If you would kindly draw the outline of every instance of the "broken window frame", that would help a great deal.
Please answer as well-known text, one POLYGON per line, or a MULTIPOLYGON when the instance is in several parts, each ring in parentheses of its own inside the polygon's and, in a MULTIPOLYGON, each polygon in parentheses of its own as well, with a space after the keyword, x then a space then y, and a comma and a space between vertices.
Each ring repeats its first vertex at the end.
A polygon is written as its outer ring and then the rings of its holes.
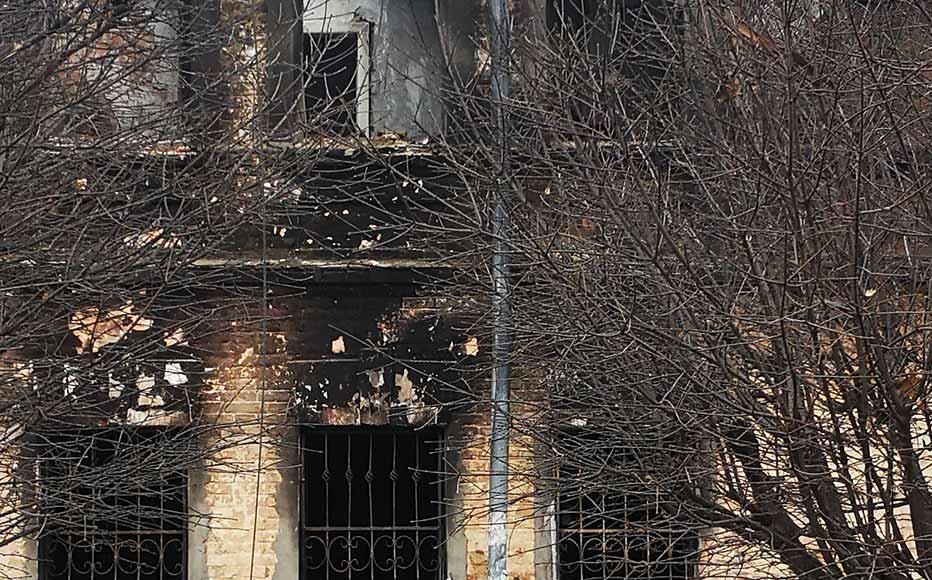
MULTIPOLYGON (((650 516, 663 513, 659 504, 662 498, 646 489, 644 493, 626 494, 621 497, 624 520, 614 516, 606 500, 612 490, 580 491, 587 481, 576 469, 573 473, 559 465, 554 468, 555 489, 551 499, 552 561, 553 579, 558 580, 692 580, 697 577, 700 535, 687 526, 671 526, 667 529, 655 527, 650 516), (660 534, 672 558, 670 562, 651 559, 649 546, 656 538, 647 537, 647 557, 639 560, 628 557, 631 548, 647 534, 660 534), (601 554, 600 571, 585 563, 587 547, 601 554), (615 550, 626 555, 613 562, 606 547, 621 540, 623 547, 615 550), (581 560, 567 564, 564 558, 568 546, 575 546, 581 560), (682 567, 682 572, 662 574, 654 572, 654 566, 682 567), (633 510, 648 513, 648 518, 628 519, 630 499, 633 510), (579 524, 570 528, 565 525, 567 513, 578 514, 573 520, 579 524), (584 526, 586 518, 596 518, 601 525, 594 527, 584 526), (598 509, 594 515, 587 515, 585 502, 598 509), (578 496, 567 498, 569 490, 576 491, 578 496), (567 509, 571 502, 576 511, 567 509), (650 502, 653 495, 653 512, 650 502)), ((562 425, 554 429, 554 439, 564 439, 569 436, 585 438, 594 436, 575 426, 562 425)), ((604 461, 624 461, 637 450, 612 449, 611 456, 604 457, 604 461)))
POLYGON ((446 438, 441 428, 412 428, 389 426, 315 426, 302 428, 300 442, 301 474, 299 502, 300 520, 300 580, 352 580, 357 577, 375 580, 440 580, 446 577, 444 486, 443 469, 446 453, 446 438), (399 453, 412 448, 398 443, 410 443, 413 437, 415 465, 409 472, 413 491, 422 484, 435 493, 426 499, 434 506, 431 513, 421 516, 416 491, 412 511, 406 515, 398 506, 399 481, 405 479, 404 469, 398 469, 399 453), (359 524, 353 511, 354 485, 364 485, 368 496, 368 524, 359 524), (369 447, 356 453, 367 453, 367 469, 361 473, 354 472, 353 441, 368 441, 369 447), (391 502, 374 502, 373 490, 378 482, 385 483, 386 476, 391 483, 391 502), (384 457, 377 455, 376 440, 384 446, 389 437, 392 445, 392 469, 384 473, 384 457), (391 513, 391 525, 376 525, 376 505, 391 513), (330 506, 331 501, 342 508, 341 497, 347 498, 345 514, 335 515, 330 506), (346 452, 348 460, 341 465, 340 461, 332 462, 328 454, 346 452), (376 552, 379 548, 392 550, 388 558, 376 552), (323 514, 319 510, 311 517, 312 506, 323 506, 323 514), (347 467, 344 472, 331 472, 330 467, 347 467), (374 467, 372 459, 377 458, 383 465, 374 467), (428 461, 420 461, 426 452, 428 461))
MULTIPOLYGON (((310 37, 317 35, 335 36, 352 34, 356 36, 355 91, 355 115, 352 115, 345 132, 368 137, 371 133, 371 28, 370 23, 362 20, 343 21, 334 18, 318 19, 305 14, 302 42, 314 44, 310 37)), ((309 72, 310 64, 307 51, 302 51, 301 73, 302 77, 302 95, 299 101, 303 119, 310 121, 309 116, 311 112, 307 104, 307 92, 311 79, 309 72)))
POLYGON ((158 427, 117 428, 78 429, 33 435, 39 502, 45 522, 38 543, 38 580, 124 580, 137 580, 146 576, 163 580, 186 580, 188 573, 187 547, 188 473, 184 469, 173 470, 156 486, 146 480, 146 493, 133 492, 123 487, 112 486, 110 490, 84 486, 64 492, 75 506, 83 506, 89 498, 96 504, 113 502, 111 516, 93 517, 83 514, 82 529, 54 529, 63 525, 56 514, 64 499, 54 500, 53 481, 64 472, 55 473, 56 468, 66 470, 70 474, 84 470, 92 471, 106 467, 121 448, 131 453, 134 446, 158 446, 171 429, 158 427), (55 443, 69 437, 87 439, 87 444, 78 444, 66 454, 55 456, 62 449, 55 443), (157 499, 157 507, 143 504, 157 499), (135 498, 135 505, 124 503, 135 498))

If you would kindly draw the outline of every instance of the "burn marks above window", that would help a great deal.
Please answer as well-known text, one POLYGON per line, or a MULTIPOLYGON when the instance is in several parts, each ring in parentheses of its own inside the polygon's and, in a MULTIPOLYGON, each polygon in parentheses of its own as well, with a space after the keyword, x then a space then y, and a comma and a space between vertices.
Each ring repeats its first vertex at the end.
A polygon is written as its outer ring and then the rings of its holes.
POLYGON ((369 123, 369 27, 367 23, 354 22, 345 29, 304 33, 304 103, 308 123, 312 131, 326 135, 368 134, 369 123))

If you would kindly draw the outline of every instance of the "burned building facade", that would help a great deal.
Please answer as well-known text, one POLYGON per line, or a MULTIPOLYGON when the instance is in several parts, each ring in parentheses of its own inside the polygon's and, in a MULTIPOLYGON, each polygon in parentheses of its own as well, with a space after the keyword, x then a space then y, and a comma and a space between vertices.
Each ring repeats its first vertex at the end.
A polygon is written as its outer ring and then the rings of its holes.
MULTIPOLYGON (((4 444, 24 456, 10 467, 35 482, 40 509, 24 535, 0 549, 6 575, 41 580, 205 579, 339 579, 474 580, 487 575, 488 411, 482 403, 488 365, 486 340, 469 327, 469 297, 439 297, 429 288, 455 274, 457 250, 417 237, 410 224, 430 221, 430 200, 457 193, 430 141, 449 124, 444 90, 482 77, 482 5, 459 0, 291 0, 162 3, 148 0, 132 7, 150 16, 138 42, 151 51, 170 46, 176 21, 197 30, 226 32, 176 51, 165 48, 162 65, 131 89, 113 86, 111 123, 134 131, 138 118, 124 111, 182 104, 176 124, 198 130, 184 146, 144 153, 160 158, 160 171, 181 171, 197 157, 197 141, 218 132, 238 146, 262 136, 241 173, 223 186, 275 193, 275 201, 217 246, 184 266, 212 282, 163 293, 75 306, 49 341, 62 356, 54 371, 31 366, 27 351, 10 359, 10 371, 27 386, 56 375, 56 392, 74 412, 58 418, 58 429, 11 434, 4 444), (262 152, 295 159, 287 177, 262 175, 262 152), (78 478, 86 482, 61 494, 43 495, 43 490, 78 478), (252 71, 256 62, 265 73, 254 79, 221 74, 232 70, 252 71), (136 482, 139 469, 160 473, 156 481, 136 482), (163 463, 167 447, 185 460, 163 463), (88 500, 95 503, 93 515, 75 508, 88 500), (184 445, 172 433, 191 432, 184 445)), ((516 476, 511 484, 508 573, 519 580, 642 578, 684 579, 694 575, 695 538, 686 538, 682 554, 651 556, 649 544, 609 545, 605 536, 637 525, 604 515, 622 500, 585 493, 562 499, 535 493, 534 480, 516 476), (668 560, 663 569, 644 565, 655 558, 668 560)), ((565 11, 583 19, 585 7, 527 2, 522 16, 553 30, 565 11)), ((123 245, 173 252, 184 242, 158 225, 122 240, 123 245)), ((534 441, 516 434, 510 446, 515 473, 533 473, 534 441)))

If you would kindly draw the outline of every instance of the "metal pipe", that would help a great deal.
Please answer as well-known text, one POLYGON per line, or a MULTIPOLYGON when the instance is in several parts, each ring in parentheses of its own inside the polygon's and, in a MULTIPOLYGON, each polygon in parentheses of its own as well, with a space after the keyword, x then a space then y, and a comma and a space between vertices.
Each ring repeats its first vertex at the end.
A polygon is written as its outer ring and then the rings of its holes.
POLYGON ((492 263, 492 302, 494 321, 493 368, 491 388, 491 418, 489 512, 488 580, 507 580, 507 518, 508 496, 508 465, 510 430, 509 387, 512 344, 512 309, 510 291, 510 272, 509 239, 511 226, 509 212, 509 158, 507 102, 510 92, 509 69, 508 65, 510 25, 506 0, 489 0, 491 39, 492 105, 496 123, 495 138, 500 161, 494 198, 494 211, 492 229, 494 244, 492 263))

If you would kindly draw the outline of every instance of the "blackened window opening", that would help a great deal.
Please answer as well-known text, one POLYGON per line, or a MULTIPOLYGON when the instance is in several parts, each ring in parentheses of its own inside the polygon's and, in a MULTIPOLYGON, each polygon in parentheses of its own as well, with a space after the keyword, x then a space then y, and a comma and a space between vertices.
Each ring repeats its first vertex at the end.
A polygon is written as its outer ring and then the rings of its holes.
MULTIPOLYGON (((695 530, 685 522, 671 515, 669 500, 648 487, 636 485, 634 453, 626 453, 611 446, 591 442, 586 450, 576 449, 572 458, 560 466, 558 480, 557 518, 558 540, 558 580, 686 580, 694 578, 698 539, 695 530), (611 464, 630 463, 632 472, 620 483, 605 474, 611 472, 611 464)), ((585 442, 586 438, 576 440, 585 442)))
POLYGON ((186 499, 187 477, 183 470, 173 468, 159 447, 169 443, 158 429, 108 430, 85 430, 38 437, 37 456, 40 463, 40 501, 48 518, 44 534, 40 539, 40 578, 47 580, 182 580, 186 577, 186 499))
POLYGON ((548 0, 546 10, 546 21, 551 32, 556 33, 575 33, 583 29, 586 24, 591 22, 595 15, 597 0, 548 0))
POLYGON ((303 444, 304 488, 302 503, 302 579, 307 580, 436 580, 443 577, 443 562, 440 551, 443 530, 441 474, 443 444, 440 431, 427 430, 369 429, 325 429, 307 430, 303 444))
POLYGON ((627 77, 649 78, 655 82, 663 76, 675 55, 670 51, 669 38, 680 24, 681 15, 672 0, 547 0, 546 22, 558 46, 570 51, 580 50, 599 57, 595 60, 599 65, 615 70, 627 77))
MULTIPOLYGON (((668 20, 675 11, 674 3, 670 0, 547 0, 545 17, 548 28, 553 33, 575 33, 590 27, 602 27, 607 35, 614 27, 612 19, 617 17, 623 33, 638 31, 638 25, 657 24, 668 20)), ((624 39, 628 42, 636 42, 641 39, 624 39)))
POLYGON ((357 110, 357 79, 359 59, 358 38, 357 33, 315 33, 304 35, 305 75, 305 104, 308 121, 314 129, 323 134, 347 135, 355 131, 357 110))

